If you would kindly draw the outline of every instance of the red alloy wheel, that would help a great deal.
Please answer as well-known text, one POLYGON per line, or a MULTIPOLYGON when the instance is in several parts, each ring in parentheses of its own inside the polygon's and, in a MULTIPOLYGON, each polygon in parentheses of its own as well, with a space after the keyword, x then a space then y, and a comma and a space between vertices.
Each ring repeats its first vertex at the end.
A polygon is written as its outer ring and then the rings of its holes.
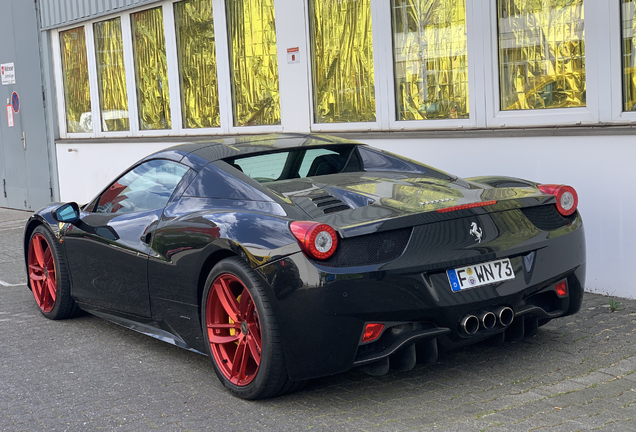
POLYGON ((43 235, 39 233, 35 233, 32 237, 29 247, 28 259, 29 277, 31 283, 31 287, 36 301, 42 312, 47 313, 51 312, 55 304, 57 293, 57 282, 55 262, 49 243, 43 235))
POLYGON ((214 281, 207 298, 206 311, 206 323, 210 347, 216 364, 224 376, 233 384, 239 386, 249 385, 255 378, 261 362, 262 348, 261 328, 257 310, 252 297, 245 285, 237 276, 227 273, 222 273, 214 281))

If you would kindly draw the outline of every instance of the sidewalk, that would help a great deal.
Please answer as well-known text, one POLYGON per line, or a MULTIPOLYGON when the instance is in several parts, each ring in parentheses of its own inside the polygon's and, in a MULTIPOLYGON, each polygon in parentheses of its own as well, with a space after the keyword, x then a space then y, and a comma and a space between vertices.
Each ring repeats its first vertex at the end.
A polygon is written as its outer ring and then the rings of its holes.
POLYGON ((26 274, 24 268, 23 248, 22 241, 23 229, 27 220, 31 216, 31 212, 0 208, 0 287, 10 284, 26 283, 26 274))

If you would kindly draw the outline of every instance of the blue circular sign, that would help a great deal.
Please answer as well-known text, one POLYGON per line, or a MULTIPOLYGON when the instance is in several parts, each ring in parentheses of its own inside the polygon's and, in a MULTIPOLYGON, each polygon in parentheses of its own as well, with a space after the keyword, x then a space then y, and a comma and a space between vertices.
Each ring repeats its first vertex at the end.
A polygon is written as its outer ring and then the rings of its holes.
POLYGON ((14 91, 12 94, 11 101, 14 113, 18 113, 20 108, 20 103, 18 94, 14 91))

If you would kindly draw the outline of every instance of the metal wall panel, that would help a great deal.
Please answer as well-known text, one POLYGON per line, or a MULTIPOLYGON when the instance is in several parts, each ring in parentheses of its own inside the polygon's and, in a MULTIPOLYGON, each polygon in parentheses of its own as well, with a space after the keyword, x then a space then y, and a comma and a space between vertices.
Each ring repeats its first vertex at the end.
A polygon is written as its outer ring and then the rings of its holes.
POLYGON ((41 28, 44 30, 66 26, 75 23, 94 19, 106 15, 119 12, 146 4, 155 3, 159 0, 38 0, 40 13, 41 28))
POLYGON ((0 101, 5 108, 5 101, 12 100, 13 92, 19 97, 19 110, 13 114, 13 125, 9 126, 6 112, 3 107, 3 118, 0 124, 0 206, 26 210, 35 210, 51 202, 51 183, 49 153, 43 95, 44 89, 41 70, 40 43, 37 23, 38 17, 33 3, 22 0, 3 0, 3 8, 0 14, 0 37, 3 42, 0 46, 0 63, 14 63, 15 71, 15 82, 0 86, 0 101))

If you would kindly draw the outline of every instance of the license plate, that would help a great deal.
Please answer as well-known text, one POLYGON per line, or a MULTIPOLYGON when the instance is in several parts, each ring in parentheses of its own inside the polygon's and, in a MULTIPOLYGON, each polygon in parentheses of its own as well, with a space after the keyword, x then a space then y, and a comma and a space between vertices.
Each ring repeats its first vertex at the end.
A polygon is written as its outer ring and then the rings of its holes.
POLYGON ((515 277, 509 258, 497 260, 449 270, 447 270, 447 274, 451 287, 452 291, 457 292, 465 289, 472 288, 495 283, 516 278, 515 277))

